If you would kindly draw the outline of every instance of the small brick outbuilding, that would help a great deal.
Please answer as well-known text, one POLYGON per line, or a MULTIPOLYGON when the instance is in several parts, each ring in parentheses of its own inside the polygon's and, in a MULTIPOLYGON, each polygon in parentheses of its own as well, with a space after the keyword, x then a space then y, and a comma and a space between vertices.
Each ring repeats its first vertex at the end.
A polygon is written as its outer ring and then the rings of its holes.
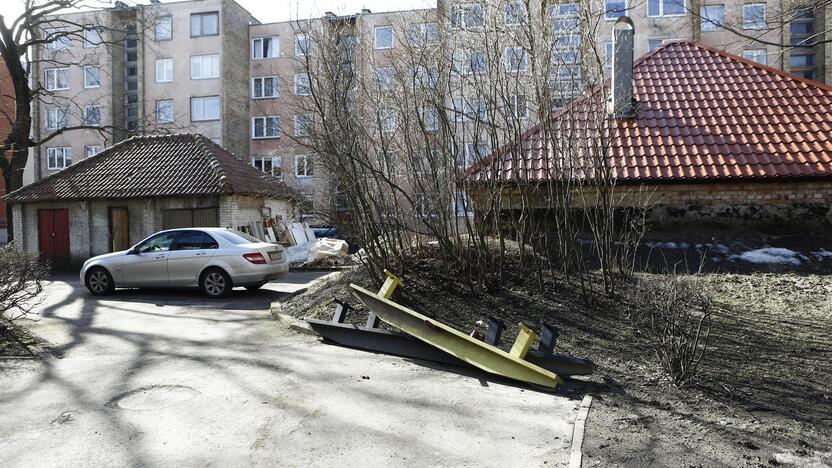
MULTIPOLYGON (((503 188, 505 210, 513 209, 513 193, 532 186, 532 203, 543 207, 551 184, 558 184, 563 176, 560 150, 554 149, 551 134, 576 132, 590 141, 576 144, 578 151, 599 141, 606 143, 606 162, 613 175, 623 206, 651 206, 650 219, 655 222, 733 225, 755 223, 824 226, 832 226, 832 88, 713 48, 687 41, 671 42, 639 59, 633 66, 632 82, 635 114, 622 118, 608 118, 595 89, 554 114, 545 126, 540 124, 524 133, 522 139, 498 150, 468 171, 474 201, 488 193, 477 188, 496 183, 503 188), (606 138, 599 138, 598 119, 607 119, 606 138)), ((580 153, 571 176, 578 179, 595 169, 580 153)))
POLYGON ((14 212, 15 243, 19 249, 40 254, 58 266, 76 266, 92 256, 125 249, 159 230, 182 227, 236 227, 278 215, 287 220, 294 216, 296 194, 282 183, 250 166, 204 136, 192 134, 134 136, 62 171, 8 194, 6 201, 14 212))

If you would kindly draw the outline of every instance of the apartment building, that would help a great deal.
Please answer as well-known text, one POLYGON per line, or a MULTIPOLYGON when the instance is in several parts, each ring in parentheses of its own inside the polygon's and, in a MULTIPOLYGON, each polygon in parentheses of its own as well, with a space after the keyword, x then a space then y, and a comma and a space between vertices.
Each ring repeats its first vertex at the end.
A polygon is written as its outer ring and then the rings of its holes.
MULTIPOLYGON (((304 136, 314 125, 313 118, 297 104, 308 97, 308 79, 303 72, 303 56, 313 48, 306 32, 313 26, 337 27, 355 40, 360 63, 350 64, 360 76, 383 82, 394 71, 385 64, 416 27, 432 38, 452 41, 439 46, 455 48, 465 69, 478 65, 477 55, 459 39, 467 29, 489 21, 515 25, 532 15, 547 15, 540 35, 556 41, 558 72, 560 106, 582 92, 581 83, 587 72, 582 58, 596 54, 609 64, 612 50, 611 33, 615 20, 626 14, 636 24, 635 56, 641 56, 671 40, 692 40, 815 80, 832 82, 832 67, 826 67, 826 58, 832 54, 832 43, 811 48, 801 46, 807 39, 832 27, 832 5, 821 11, 804 10, 786 19, 780 13, 787 0, 567 0, 536 4, 537 12, 526 12, 524 1, 496 0, 471 1, 437 0, 436 9, 375 13, 365 10, 349 16, 326 15, 317 19, 263 24, 232 0, 189 0, 129 7, 119 3, 115 8, 68 15, 69 20, 91 26, 83 38, 63 38, 37 51, 39 58, 33 65, 33 73, 51 94, 34 109, 40 134, 83 122, 118 127, 113 136, 93 130, 76 130, 48 141, 34 158, 36 178, 48 175, 133 133, 195 132, 204 134, 259 169, 280 178, 307 195, 306 211, 321 210, 334 205, 335 193, 313 155, 302 144, 304 136), (583 23, 593 25, 593 41, 575 34, 583 23)), ((452 155, 463 165, 492 149, 474 133, 452 155)), ((505 47, 505 63, 524 68, 523 43, 505 47)), ((448 108, 477 108, 471 97, 458 94, 448 108)), ((521 90, 511 97, 519 114, 528 113, 525 94, 521 90)))
POLYGON ((178 2, 131 6, 118 2, 114 8, 62 15, 61 20, 69 24, 88 25, 81 35, 53 36, 59 29, 43 31, 44 37, 57 37, 53 41, 33 51, 32 76, 39 80, 46 92, 33 109, 36 135, 40 138, 61 129, 78 126, 102 127, 102 131, 92 128, 70 130, 51 139, 40 147, 33 160, 33 178, 38 179, 56 172, 83 158, 91 157, 115 142, 135 134, 189 132, 200 133, 221 144, 242 159, 248 159, 249 142, 248 135, 249 98, 248 81, 248 55, 239 53, 248 49, 249 27, 258 21, 233 0, 189 0, 178 2))

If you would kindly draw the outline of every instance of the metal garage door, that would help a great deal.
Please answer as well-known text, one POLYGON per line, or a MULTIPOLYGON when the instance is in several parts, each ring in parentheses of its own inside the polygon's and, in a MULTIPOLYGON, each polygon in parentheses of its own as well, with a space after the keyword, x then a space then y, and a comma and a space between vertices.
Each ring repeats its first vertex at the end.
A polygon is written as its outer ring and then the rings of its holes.
POLYGON ((215 206, 214 208, 192 209, 180 209, 162 210, 162 225, 163 229, 168 229, 194 227, 215 227, 219 225, 218 210, 215 206))

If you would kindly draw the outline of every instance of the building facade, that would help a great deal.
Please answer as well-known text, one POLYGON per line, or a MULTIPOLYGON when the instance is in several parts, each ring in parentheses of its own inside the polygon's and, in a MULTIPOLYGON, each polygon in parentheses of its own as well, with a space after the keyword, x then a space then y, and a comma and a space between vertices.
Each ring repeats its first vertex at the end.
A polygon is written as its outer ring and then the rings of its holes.
MULTIPOLYGON (((131 7, 119 4, 114 8, 70 15, 73 21, 92 25, 84 37, 58 40, 42 48, 32 72, 51 93, 35 110, 40 135, 84 122, 116 127, 112 134, 89 129, 72 131, 51 140, 40 148, 35 161, 35 178, 45 177, 130 135, 138 133, 194 132, 203 134, 262 171, 274 175, 306 195, 305 212, 319 211, 333 205, 334 191, 302 141, 314 125, 313 118, 298 105, 299 99, 308 99, 308 78, 304 74, 304 55, 314 47, 306 33, 315 25, 336 25, 350 31, 362 52, 354 55, 361 62, 350 64, 360 76, 376 79, 389 71, 384 62, 401 47, 414 27, 430 36, 451 41, 464 57, 467 49, 459 39, 468 28, 487 21, 513 26, 528 18, 545 20, 541 34, 555 35, 565 83, 561 105, 581 94, 582 61, 594 55, 608 65, 612 51, 611 33, 614 22, 625 14, 636 24, 635 57, 641 56, 672 40, 691 40, 818 81, 832 82, 832 70, 826 64, 832 42, 809 48, 801 44, 832 27, 832 8, 801 10, 784 18, 785 0, 577 0, 546 3, 539 12, 525 12, 525 2, 504 0, 470 1, 438 0, 436 9, 382 13, 363 12, 347 16, 328 15, 310 20, 262 24, 232 0, 188 0, 131 7)), ((491 149, 475 136, 454 151, 464 165, 472 153, 488 153, 491 149)), ((469 105, 462 94, 458 102, 448 102, 449 109, 469 105)), ((515 104, 520 113, 525 95, 518 91, 515 104)))

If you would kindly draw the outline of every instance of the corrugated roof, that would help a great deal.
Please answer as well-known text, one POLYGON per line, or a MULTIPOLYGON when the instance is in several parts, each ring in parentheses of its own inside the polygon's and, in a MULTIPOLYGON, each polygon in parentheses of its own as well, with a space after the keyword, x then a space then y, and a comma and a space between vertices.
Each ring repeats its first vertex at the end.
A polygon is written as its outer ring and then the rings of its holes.
POLYGON ((55 174, 8 194, 5 199, 11 203, 54 200, 113 199, 234 194, 244 194, 276 198, 289 198, 295 193, 284 184, 242 161, 204 136, 195 134, 175 134, 132 137, 104 150, 96 156, 84 159, 55 174))
MULTIPOLYGON (((766 179, 832 177, 832 87, 796 76, 700 44, 684 41, 670 43, 640 59, 634 67, 634 96, 638 103, 635 118, 609 121, 603 133, 608 135, 608 162, 619 182, 677 182, 740 179, 762 180, 766 179)), ((551 125, 538 125, 523 134, 519 146, 508 145, 468 170, 470 179, 479 181, 492 180, 540 182, 562 177, 563 172, 555 170, 555 153, 562 157, 564 151, 552 149, 552 129, 564 129, 598 138, 598 114, 603 111, 597 100, 598 90, 574 101, 552 117, 551 125)), ((574 174, 579 178, 593 168, 585 159, 578 156, 574 174)))

